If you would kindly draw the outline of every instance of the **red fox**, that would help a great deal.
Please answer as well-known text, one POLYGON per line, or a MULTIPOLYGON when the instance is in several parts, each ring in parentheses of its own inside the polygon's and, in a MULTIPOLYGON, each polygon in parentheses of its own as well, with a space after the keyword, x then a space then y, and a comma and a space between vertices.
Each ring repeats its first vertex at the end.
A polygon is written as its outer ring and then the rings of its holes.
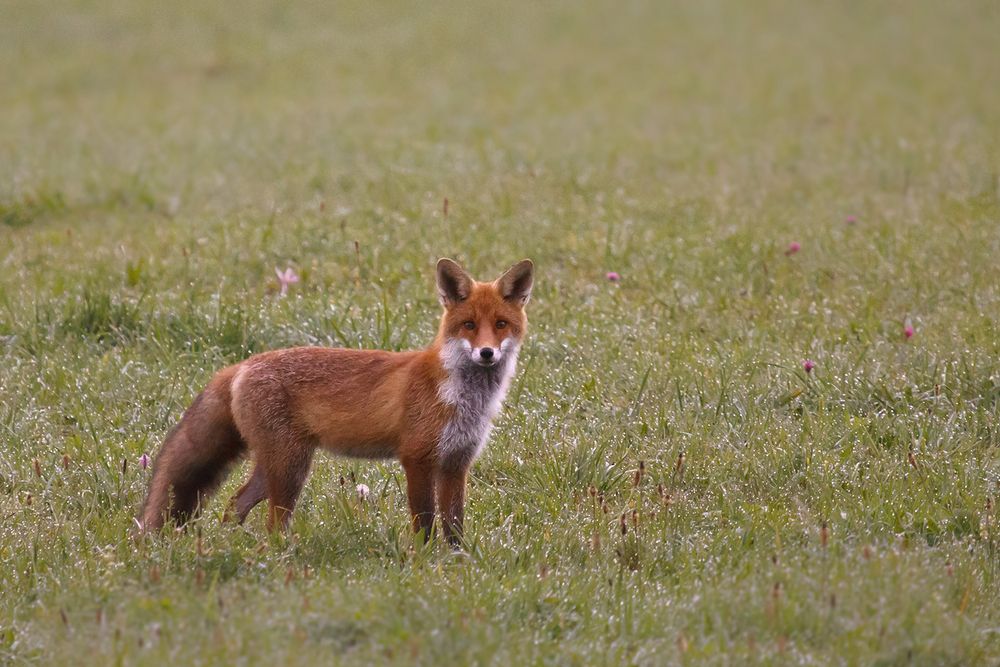
POLYGON ((444 535, 453 545, 461 540, 467 472, 484 445, 511 380, 527 326, 524 309, 533 286, 533 263, 523 259, 490 284, 475 281, 455 261, 442 258, 437 264, 437 289, 444 310, 436 337, 427 349, 403 352, 302 347, 263 352, 218 372, 171 430, 154 461, 152 478, 140 521, 143 531, 160 530, 168 519, 180 526, 198 511, 209 495, 222 483, 232 464, 248 452, 254 463, 248 480, 230 501, 229 510, 241 524, 253 507, 266 498, 269 502, 268 530, 284 530, 306 479, 316 448, 354 457, 399 459, 404 469, 413 529, 430 538, 437 500, 444 535))

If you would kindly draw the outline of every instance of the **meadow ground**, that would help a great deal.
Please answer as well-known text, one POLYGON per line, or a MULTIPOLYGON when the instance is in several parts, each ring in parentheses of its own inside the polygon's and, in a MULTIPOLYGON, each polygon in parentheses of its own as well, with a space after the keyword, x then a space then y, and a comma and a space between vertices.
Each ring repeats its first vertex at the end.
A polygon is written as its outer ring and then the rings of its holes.
POLYGON ((1000 335, 1000 8, 993 2, 668 3, 288 3, 39 3, 7 2, 0 25, 0 488, 0 662, 50 664, 740 664, 998 664, 1000 660, 1000 335), (135 543, 129 535, 150 474, 141 465, 215 368, 262 350, 301 344, 404 348, 428 343, 437 321, 432 262, 447 254, 487 277, 526 255, 536 260, 538 277, 521 367, 490 444, 472 474, 466 552, 413 545, 398 466, 319 457, 287 540, 267 539, 260 509, 243 528, 218 523, 224 502, 246 472, 238 470, 192 531, 135 543), (276 296, 275 266, 301 275, 285 299, 276 296), (354 497, 358 482, 372 489, 364 503, 354 497))

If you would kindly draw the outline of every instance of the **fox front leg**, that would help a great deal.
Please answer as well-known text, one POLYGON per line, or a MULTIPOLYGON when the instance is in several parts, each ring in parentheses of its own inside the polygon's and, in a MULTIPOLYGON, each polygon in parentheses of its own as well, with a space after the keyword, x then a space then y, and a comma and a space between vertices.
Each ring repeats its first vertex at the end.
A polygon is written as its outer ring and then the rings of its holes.
POLYGON ((411 514, 412 529, 418 534, 422 532, 425 543, 430 539, 434 520, 434 467, 424 460, 407 460, 403 459, 402 463, 406 477, 408 502, 411 514))
POLYGON ((443 470, 438 473, 437 488, 438 505, 441 516, 444 536, 452 546, 456 547, 461 543, 463 528, 465 494, 467 478, 467 468, 463 468, 455 470, 443 470))

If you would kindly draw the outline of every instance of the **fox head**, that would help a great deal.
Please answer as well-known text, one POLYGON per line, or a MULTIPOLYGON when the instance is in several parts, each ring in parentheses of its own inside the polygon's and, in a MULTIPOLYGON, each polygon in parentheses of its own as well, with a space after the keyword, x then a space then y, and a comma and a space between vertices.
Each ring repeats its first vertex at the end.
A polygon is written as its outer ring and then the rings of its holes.
POLYGON ((437 286, 440 300, 445 309, 442 317, 439 334, 442 344, 442 358, 446 366, 503 367, 515 359, 527 326, 524 308, 530 297, 533 280, 533 263, 527 259, 520 261, 491 283, 477 282, 455 261, 441 258, 437 265, 437 286))

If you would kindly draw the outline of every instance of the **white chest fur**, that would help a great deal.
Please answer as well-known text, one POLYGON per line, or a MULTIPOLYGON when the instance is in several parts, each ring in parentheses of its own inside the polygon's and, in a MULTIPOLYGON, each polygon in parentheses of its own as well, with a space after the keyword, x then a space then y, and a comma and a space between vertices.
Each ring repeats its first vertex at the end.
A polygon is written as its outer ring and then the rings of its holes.
POLYGON ((470 363, 468 350, 461 340, 447 341, 441 352, 441 358, 448 377, 439 387, 439 396, 443 402, 454 407, 454 416, 443 429, 437 450, 441 460, 467 464, 478 455, 488 438, 495 417, 505 397, 516 366, 518 348, 512 339, 506 339, 501 347, 501 359, 495 366, 486 368, 470 363))

